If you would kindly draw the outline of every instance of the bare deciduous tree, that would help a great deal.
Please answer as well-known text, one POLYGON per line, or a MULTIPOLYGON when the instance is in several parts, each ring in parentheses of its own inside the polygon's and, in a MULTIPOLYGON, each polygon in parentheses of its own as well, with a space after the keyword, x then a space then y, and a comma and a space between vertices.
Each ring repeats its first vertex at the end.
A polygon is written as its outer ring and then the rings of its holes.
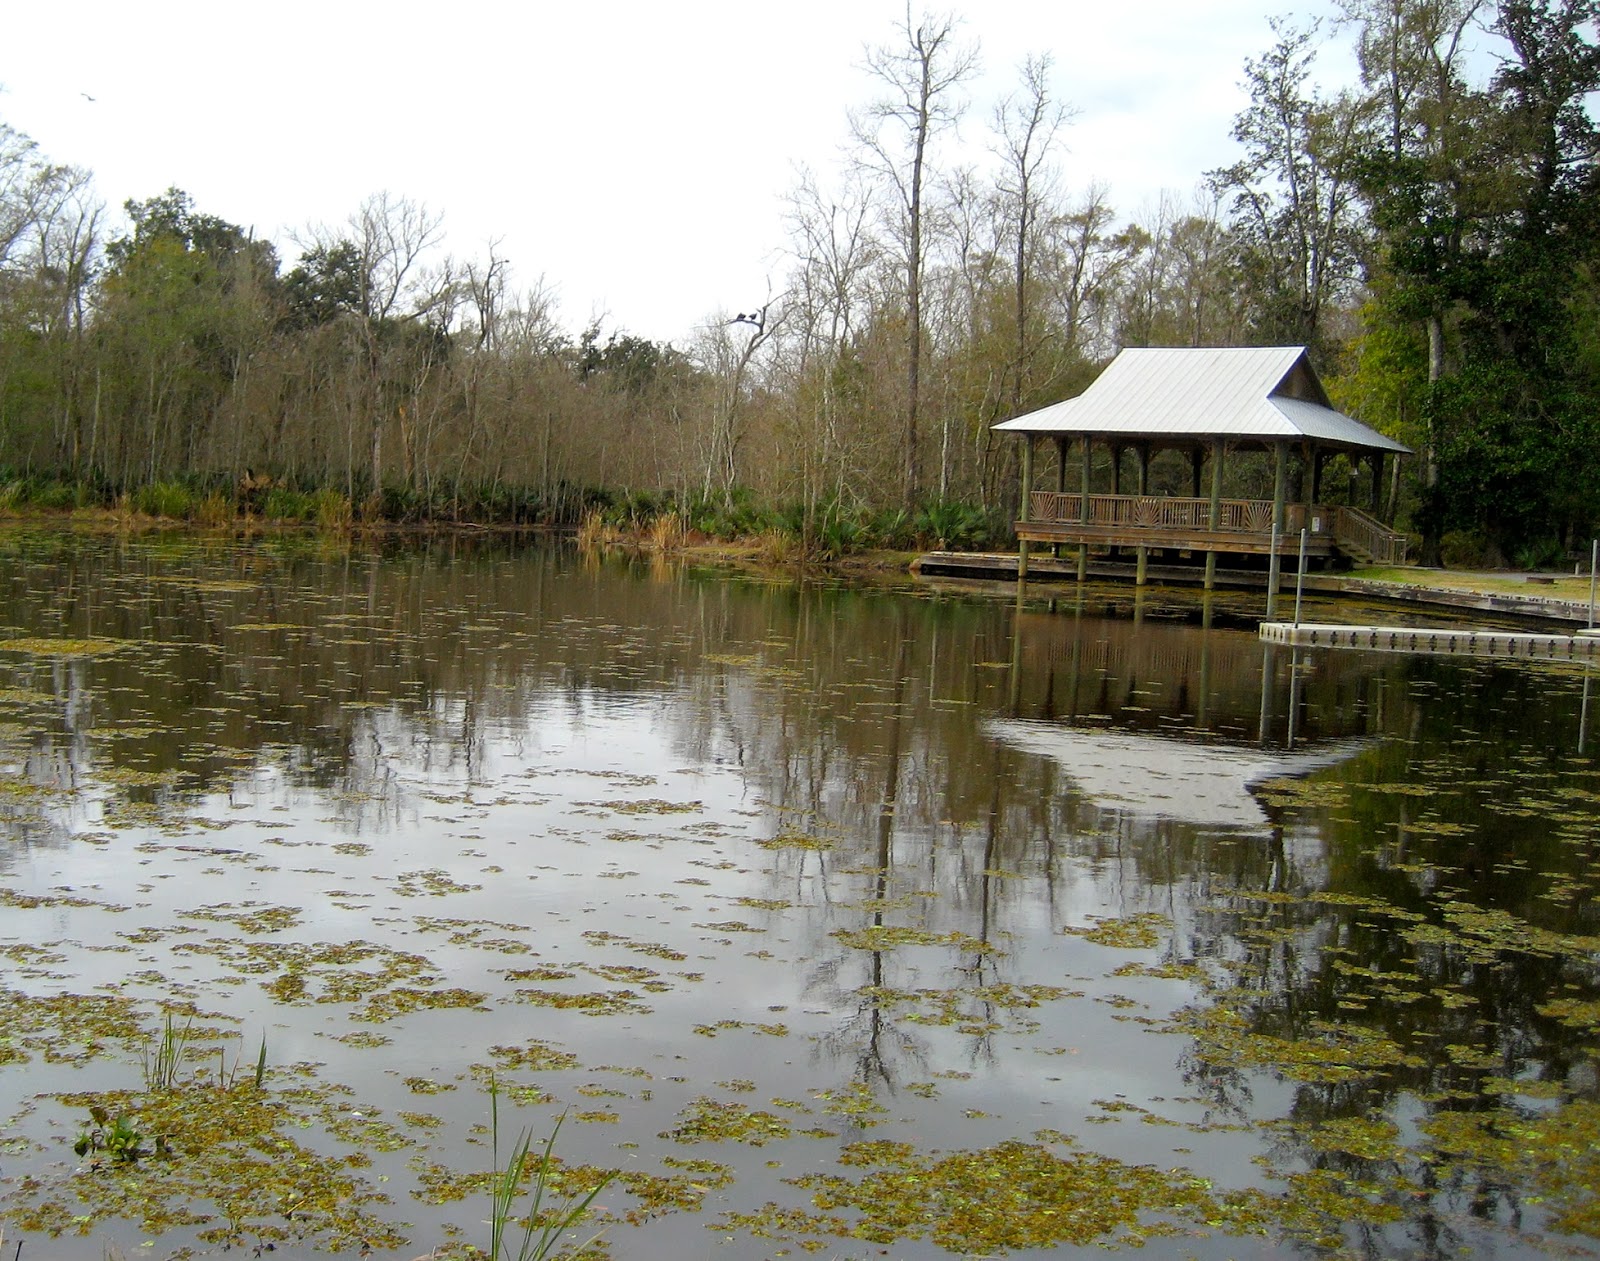
POLYGON ((914 506, 921 490, 919 422, 920 384, 924 347, 922 303, 926 243, 924 239, 929 152, 935 135, 958 120, 964 104, 957 90, 977 69, 977 48, 958 44, 954 17, 924 15, 914 21, 908 6, 898 32, 899 42, 869 50, 866 65, 885 94, 850 121, 863 163, 883 180, 893 194, 894 234, 900 248, 905 288, 906 348, 906 393, 903 432, 903 498, 908 509, 914 506))
POLYGON ((1008 221, 1014 289, 1015 351, 1010 394, 1012 415, 1022 411, 1032 349, 1030 338, 1030 286, 1038 225, 1049 193, 1050 172, 1049 161, 1072 111, 1052 96, 1049 79, 1053 63, 1049 54, 1030 56, 1023 65, 1021 93, 1007 96, 996 106, 993 124, 996 151, 1003 163, 998 184, 1008 221))

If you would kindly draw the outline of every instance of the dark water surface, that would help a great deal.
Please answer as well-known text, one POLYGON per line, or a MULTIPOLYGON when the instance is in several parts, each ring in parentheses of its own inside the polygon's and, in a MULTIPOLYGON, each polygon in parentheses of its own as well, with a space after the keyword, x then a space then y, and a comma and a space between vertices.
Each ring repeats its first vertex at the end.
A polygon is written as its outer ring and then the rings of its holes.
POLYGON ((771 584, 487 541, 385 546, 16 531, 0 534, 0 1176, 5 1238, 28 1258, 199 1255, 227 1248, 442 1256, 488 1245, 491 1081, 498 1099, 500 1164, 522 1128, 542 1139, 562 1114, 551 1192, 579 1191, 620 1170, 596 1203, 611 1220, 597 1254, 620 1258, 1077 1254, 1139 1242, 1154 1257, 1595 1255, 1600 1237, 1600 791, 1581 667, 1263 649, 1235 597, 1204 615, 1192 597, 1104 588, 1056 606, 956 594, 771 584))

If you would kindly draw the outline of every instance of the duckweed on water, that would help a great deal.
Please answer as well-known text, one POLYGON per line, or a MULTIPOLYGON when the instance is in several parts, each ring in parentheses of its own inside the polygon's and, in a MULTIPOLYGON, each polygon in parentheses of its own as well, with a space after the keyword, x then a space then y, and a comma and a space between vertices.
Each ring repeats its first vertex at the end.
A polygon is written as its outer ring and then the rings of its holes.
POLYGON ((573 993, 528 988, 515 991, 514 997, 518 1001, 564 1010, 575 1010, 590 1016, 603 1016, 623 1013, 648 1014, 651 1009, 631 990, 573 993))
POLYGON ((862 1082, 856 1081, 840 1089, 823 1091, 817 1096, 823 1103, 823 1112, 845 1118, 862 1127, 870 1127, 880 1124, 889 1111, 876 1099, 871 1088, 862 1082))
POLYGON ((1443 1111, 1429 1118, 1422 1127, 1432 1147, 1431 1158, 1447 1172, 1465 1174, 1484 1188, 1501 1187, 1513 1194, 1504 1180, 1509 1172, 1512 1188, 1520 1183, 1551 1208, 1554 1229, 1592 1237, 1600 1235, 1600 1102, 1576 1099, 1548 1112, 1530 1112, 1501 1108, 1481 1112, 1443 1111))
POLYGON ((74 1063, 90 1059, 119 1044, 131 1046, 144 1040, 141 1005, 121 996, 105 994, 79 994, 33 995, 9 989, 0 991, 0 1063, 26 1061, 36 1055, 51 1063, 74 1063))
POLYGON ((561 1048, 536 1040, 520 1046, 497 1045, 490 1048, 490 1053, 499 1069, 540 1072, 564 1070, 579 1067, 579 1058, 561 1048))
POLYGON ((649 956, 670 961, 685 961, 687 954, 664 945, 636 940, 604 930, 590 930, 581 934, 585 939, 600 944, 615 944, 629 950, 649 956))
POLYGON ((788 1027, 781 1023, 763 1023, 726 1018, 713 1023, 694 1025, 692 1030, 695 1034, 706 1037, 716 1037, 719 1032, 743 1029, 750 1029, 754 1034, 777 1037, 785 1037, 788 1033, 788 1027))
POLYGON ((1216 1065, 1267 1069, 1288 1080, 1329 1085, 1389 1074, 1401 1068, 1420 1068, 1427 1063, 1420 1056, 1408 1052, 1378 1031, 1362 1026, 1314 1020, 1300 1038, 1286 1038, 1253 1031, 1243 1014, 1221 1005, 1208 1007, 1190 1007, 1180 1012, 1165 1030, 1187 1034, 1195 1040, 1195 1055, 1202 1061, 1216 1065))
POLYGON ((1159 1219, 1169 1218, 1249 1229, 1249 1214, 1212 1196, 1207 1183, 1183 1170, 1164 1171, 1087 1153, 1057 1153, 1040 1144, 1008 1142, 984 1150, 943 1155, 920 1155, 910 1144, 880 1140, 851 1144, 842 1151, 840 1164, 870 1170, 858 1181, 842 1175, 812 1174, 789 1180, 812 1193, 816 1214, 772 1205, 755 1214, 728 1213, 713 1228, 746 1230, 770 1237, 834 1236, 885 1244, 924 1237, 953 1252, 988 1256, 1011 1250, 1116 1240, 1130 1245, 1181 1229, 1159 1219))
POLYGON ((858 930, 836 930, 829 934, 851 949, 878 952, 901 946, 954 946, 959 950, 982 954, 997 954, 997 948, 988 943, 959 931, 940 932, 904 926, 870 925, 858 930))
MULTIPOLYGON (((198 1240, 223 1246, 252 1243, 261 1248, 293 1240, 334 1249, 399 1246, 405 1238, 380 1216, 390 1198, 355 1175, 346 1159, 312 1150, 287 1134, 299 1112, 274 1095, 246 1086, 229 1090, 195 1085, 142 1095, 127 1091, 61 1095, 60 1102, 74 1112, 97 1109, 108 1115, 135 1118, 142 1133, 159 1137, 164 1152, 111 1170, 91 1163, 46 1179, 29 1179, 11 1197, 5 1214, 17 1230, 87 1235, 104 1220, 133 1220, 156 1235, 178 1226, 196 1227, 198 1240)), ((350 1136, 360 1144, 372 1141, 370 1131, 350 1136)))
POLYGON ((212 939, 202 942, 186 942, 174 947, 174 953, 209 956, 244 974, 278 973, 274 978, 260 984, 276 1001, 287 1004, 364 1004, 354 1018, 376 1024, 416 1010, 477 1007, 485 1001, 485 993, 438 985, 442 978, 424 956, 364 942, 310 944, 254 940, 212 939))
POLYGON ((815 852, 825 852, 835 848, 837 843, 822 837, 795 832, 785 832, 773 837, 759 840, 755 843, 761 848, 767 850, 795 850, 815 852))
POLYGON ((786 1139, 790 1136, 791 1128, 788 1122, 772 1113, 735 1102, 724 1103, 702 1096, 692 1101, 680 1114, 680 1125, 660 1133, 657 1137, 687 1144, 705 1142, 735 1142, 758 1147, 770 1141, 786 1139))
POLYGON ((296 908, 248 903, 241 905, 226 903, 179 913, 182 918, 203 921, 230 923, 247 933, 262 934, 281 932, 296 926, 302 918, 302 912, 296 908))
POLYGON ((660 815, 697 813, 705 809, 701 801, 674 802, 656 798, 647 799, 615 801, 580 801, 572 803, 576 807, 599 808, 618 813, 634 815, 660 815))
POLYGON ((481 885, 456 882, 446 871, 436 868, 404 872, 396 878, 396 892, 405 897, 437 897, 470 892, 479 889, 481 885))
POLYGON ((63 639, 19 637, 0 641, 0 650, 38 656, 63 657, 91 657, 104 656, 118 651, 127 646, 125 642, 107 639, 63 639))
POLYGON ((1098 919, 1089 927, 1066 926, 1062 931, 1100 945, 1123 949, 1156 949, 1172 928, 1172 921, 1159 913, 1147 912, 1128 917, 1098 919))

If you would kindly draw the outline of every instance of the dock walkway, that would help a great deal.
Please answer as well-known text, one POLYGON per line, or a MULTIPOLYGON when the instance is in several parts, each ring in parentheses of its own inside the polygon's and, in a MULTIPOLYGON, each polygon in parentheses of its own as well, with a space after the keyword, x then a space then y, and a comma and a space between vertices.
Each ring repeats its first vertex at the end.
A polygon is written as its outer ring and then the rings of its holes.
MULTIPOLYGON (((1562 599, 1538 584, 1549 579, 1543 575, 1527 575, 1527 591, 1477 589, 1428 584, 1425 571, 1419 571, 1419 580, 1404 583, 1365 578, 1359 574, 1307 574, 1302 583, 1306 595, 1383 601, 1430 612, 1449 611, 1586 626, 1588 621, 1587 600, 1562 599)), ((934 551, 917 558, 910 567, 918 577, 979 581, 1017 581, 1018 553, 963 553, 934 551)), ((1037 585, 1076 583, 1076 561, 1035 554, 1029 561, 1029 579, 1037 585)), ((1152 566, 1148 569, 1150 581, 1176 586, 1199 586, 1203 572, 1194 566, 1152 566)), ((1266 572, 1258 570, 1218 570, 1217 586, 1260 590, 1265 586, 1266 572)), ((1134 575, 1134 566, 1091 556, 1088 576, 1096 580, 1127 581, 1134 575)), ((1280 600, 1293 597, 1292 575, 1287 592, 1280 592, 1280 600)))
POLYGON ((1261 640, 1290 646, 1357 649, 1368 651, 1519 658, 1523 659, 1591 661, 1600 658, 1600 634, 1567 635, 1509 631, 1367 626, 1279 622, 1264 622, 1259 631, 1261 640))

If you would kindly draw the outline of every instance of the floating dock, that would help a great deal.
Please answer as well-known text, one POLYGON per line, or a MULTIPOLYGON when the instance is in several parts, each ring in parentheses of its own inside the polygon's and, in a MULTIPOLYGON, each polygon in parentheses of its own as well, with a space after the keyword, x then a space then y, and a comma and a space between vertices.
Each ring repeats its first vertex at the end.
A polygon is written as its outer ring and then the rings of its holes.
POLYGON ((1600 634, 1586 633, 1571 635, 1515 632, 1509 631, 1365 626, 1280 622, 1265 622, 1259 627, 1261 640, 1296 647, 1342 648, 1395 653, 1452 655, 1547 660, 1593 661, 1600 658, 1600 634))

